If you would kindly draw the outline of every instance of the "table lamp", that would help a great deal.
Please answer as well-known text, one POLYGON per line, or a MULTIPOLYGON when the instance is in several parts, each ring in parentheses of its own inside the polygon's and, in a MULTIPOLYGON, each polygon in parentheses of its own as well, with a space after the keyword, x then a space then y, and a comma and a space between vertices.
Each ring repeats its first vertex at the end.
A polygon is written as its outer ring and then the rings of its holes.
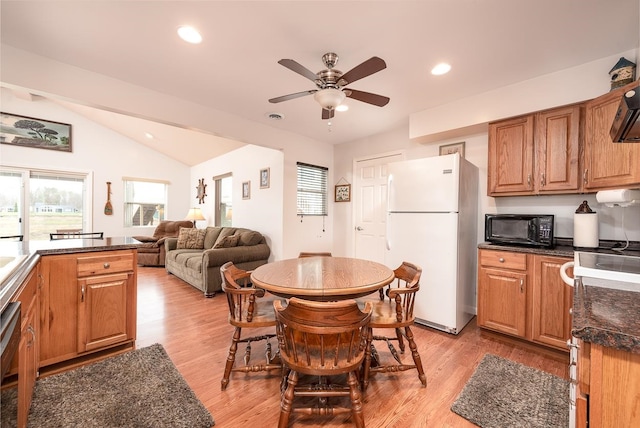
POLYGON ((201 209, 199 208, 194 207, 194 208, 189 209, 188 213, 185 219, 185 220, 189 220, 193 221, 194 228, 196 228, 196 221, 202 220, 206 220, 206 219, 203 215, 201 209))

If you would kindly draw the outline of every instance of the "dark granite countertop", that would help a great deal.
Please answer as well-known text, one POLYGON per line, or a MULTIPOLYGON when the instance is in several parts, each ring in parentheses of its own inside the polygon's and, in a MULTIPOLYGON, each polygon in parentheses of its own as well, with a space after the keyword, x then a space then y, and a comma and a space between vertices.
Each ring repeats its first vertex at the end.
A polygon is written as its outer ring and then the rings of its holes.
POLYGON ((108 237, 103 239, 67 239, 51 241, 0 242, 0 258, 15 258, 15 262, 0 269, 0 311, 4 309, 30 271, 36 264, 40 257, 46 255, 53 255, 116 250, 137 248, 140 242, 131 237, 108 237))
POLYGON ((478 249, 485 249, 506 251, 533 254, 566 257, 574 257, 574 251, 593 252, 611 254, 619 254, 623 255, 636 256, 640 257, 640 242, 634 241, 629 242, 628 248, 623 251, 615 250, 623 245, 620 241, 600 240, 600 246, 596 248, 575 248, 573 247, 571 238, 556 238, 554 247, 550 248, 545 248, 521 246, 501 244, 497 244, 486 242, 478 244, 478 249))
POLYGON ((575 288, 574 293, 572 335, 588 342, 640 354, 640 292, 620 290, 593 286, 582 285, 575 288))

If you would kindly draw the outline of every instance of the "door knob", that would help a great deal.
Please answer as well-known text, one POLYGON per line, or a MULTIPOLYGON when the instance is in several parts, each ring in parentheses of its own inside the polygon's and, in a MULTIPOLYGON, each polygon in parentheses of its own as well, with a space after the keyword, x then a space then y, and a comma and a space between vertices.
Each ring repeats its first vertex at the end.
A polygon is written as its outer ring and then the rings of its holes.
POLYGON ((364 230, 362 227, 358 226, 356 228, 357 231, 361 231, 364 230))

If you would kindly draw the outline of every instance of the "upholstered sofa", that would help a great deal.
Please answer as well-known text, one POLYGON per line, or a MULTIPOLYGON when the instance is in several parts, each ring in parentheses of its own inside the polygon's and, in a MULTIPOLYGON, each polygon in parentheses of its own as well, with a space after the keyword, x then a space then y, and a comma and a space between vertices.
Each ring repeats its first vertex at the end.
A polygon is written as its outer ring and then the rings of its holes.
POLYGON ((163 220, 158 225, 154 231, 153 236, 133 236, 133 238, 141 242, 137 249, 138 255, 137 261, 139 265, 146 266, 165 266, 165 247, 164 243, 167 237, 177 237, 181 228, 193 228, 193 222, 188 220, 175 221, 163 220))
POLYGON ((183 229, 177 238, 169 238, 165 240, 165 249, 166 253, 165 268, 167 272, 174 275, 200 290, 204 292, 205 297, 213 297, 217 291, 221 290, 221 282, 220 267, 225 263, 231 261, 238 267, 245 270, 251 270, 267 263, 270 253, 270 249, 263 235, 258 232, 243 228, 225 227, 208 227, 204 229, 183 229))

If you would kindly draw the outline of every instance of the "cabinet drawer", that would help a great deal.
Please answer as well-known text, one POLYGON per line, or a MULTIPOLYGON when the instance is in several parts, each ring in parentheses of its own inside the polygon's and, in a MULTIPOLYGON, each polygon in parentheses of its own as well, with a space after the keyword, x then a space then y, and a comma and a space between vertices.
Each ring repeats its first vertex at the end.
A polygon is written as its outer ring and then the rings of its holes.
POLYGON ((131 271, 134 269, 134 258, 132 253, 126 252, 128 253, 96 255, 85 257, 78 257, 77 262, 77 276, 80 277, 131 271))
POLYGON ((480 264, 483 266, 517 270, 526 270, 526 253, 515 253, 502 251, 484 250, 480 252, 480 264))

